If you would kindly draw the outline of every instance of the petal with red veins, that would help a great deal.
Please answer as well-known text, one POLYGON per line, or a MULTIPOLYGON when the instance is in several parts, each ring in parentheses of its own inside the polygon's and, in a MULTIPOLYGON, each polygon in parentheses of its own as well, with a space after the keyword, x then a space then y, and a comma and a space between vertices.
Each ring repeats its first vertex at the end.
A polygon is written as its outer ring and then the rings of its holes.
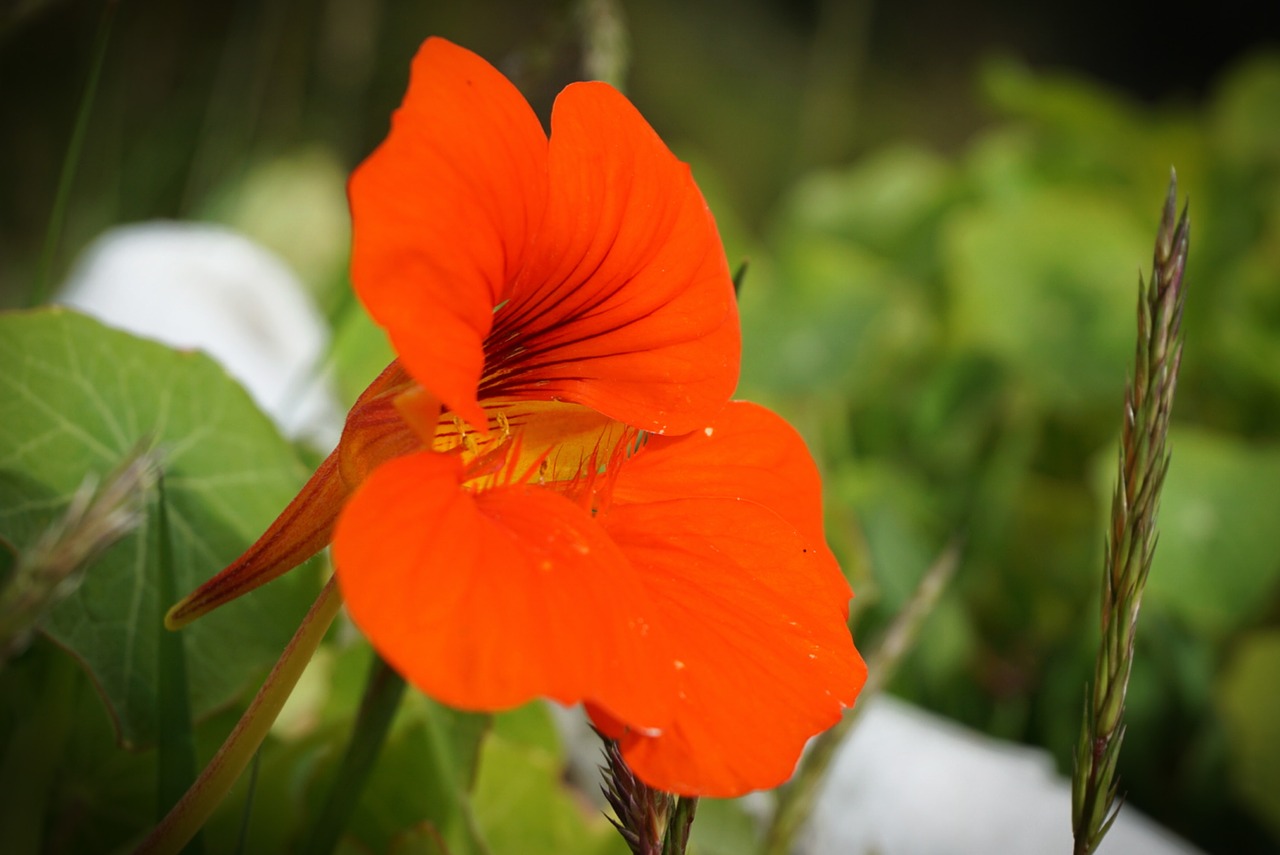
POLYGON ((506 305, 496 314, 490 341, 490 363, 510 370, 494 372, 492 383, 503 395, 563 399, 582 404, 637 427, 656 432, 681 433, 705 422, 724 404, 737 382, 740 342, 733 286, 714 221, 686 165, 677 160, 626 98, 604 83, 570 85, 559 95, 553 111, 549 161, 550 203, 534 247, 506 305))

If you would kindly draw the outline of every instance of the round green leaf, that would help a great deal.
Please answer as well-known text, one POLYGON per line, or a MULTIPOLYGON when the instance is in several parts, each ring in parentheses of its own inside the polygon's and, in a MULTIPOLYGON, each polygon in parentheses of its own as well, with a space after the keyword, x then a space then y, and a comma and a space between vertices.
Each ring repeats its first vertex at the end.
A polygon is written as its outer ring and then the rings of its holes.
MULTIPOLYGON (((62 309, 0 315, 0 537, 22 549, 57 519, 85 476, 107 474, 141 441, 161 449, 173 567, 161 565, 153 520, 148 520, 88 566, 80 586, 43 616, 42 629, 84 663, 112 713, 120 740, 128 745, 151 743, 155 737, 158 676, 157 650, 163 613, 171 604, 160 599, 162 573, 173 573, 173 590, 186 593, 234 559, 291 499, 307 474, 290 446, 227 373, 203 354, 177 351, 108 328, 88 318, 62 309)), ((295 573, 225 607, 184 630, 192 710, 197 718, 227 703, 280 654, 318 588, 313 574, 295 573)))

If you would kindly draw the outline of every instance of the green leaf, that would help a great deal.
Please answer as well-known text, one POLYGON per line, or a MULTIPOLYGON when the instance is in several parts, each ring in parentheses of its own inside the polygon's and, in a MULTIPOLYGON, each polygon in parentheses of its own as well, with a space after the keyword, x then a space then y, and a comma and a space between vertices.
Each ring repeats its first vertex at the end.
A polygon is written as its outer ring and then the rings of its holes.
POLYGON ((928 250, 931 243, 931 227, 954 194, 953 169, 938 155, 917 146, 904 145, 887 148, 861 159, 853 168, 837 172, 822 172, 802 180, 793 192, 786 209, 786 227, 796 235, 839 235, 909 265, 913 262, 918 250, 928 250))
MULTIPOLYGON (((476 819, 483 831, 493 855, 625 855, 627 847, 602 813, 586 806, 583 800, 572 795, 563 783, 563 765, 556 753, 536 744, 520 744, 498 728, 486 739, 482 748, 480 770, 472 798, 476 819)), ((526 728, 518 727, 523 739, 526 728)))
POLYGON ((978 208, 952 217, 945 237, 955 332, 962 343, 997 357, 1029 384, 1041 401, 1069 410, 1084 405, 1112 405, 1119 399, 1133 344, 1138 270, 1149 254, 1149 237, 1131 215, 1106 196, 1072 191, 1043 190, 1020 200, 978 208))
POLYGON ((452 855, 478 855, 485 852, 484 843, 475 833, 468 793, 478 761, 480 744, 488 728, 489 716, 456 711, 417 695, 405 699, 407 709, 381 752, 347 832, 347 836, 359 840, 373 851, 387 851, 400 836, 415 837, 414 830, 429 827, 452 855))
POLYGON ((1217 698, 1230 737, 1231 776, 1236 789, 1276 834, 1280 834, 1280 694, 1276 690, 1276 675, 1280 673, 1280 631, 1270 630, 1246 636, 1222 676, 1217 698))
POLYGON ((751 816, 742 800, 704 798, 699 800, 697 811, 690 835, 689 851, 698 855, 744 855, 760 851, 761 846, 759 825, 756 819, 751 816))
POLYGON ((1280 158, 1280 54, 1261 54, 1243 63, 1232 71, 1221 86, 1213 107, 1212 132, 1215 143, 1229 162, 1252 165, 1278 162, 1280 158))
POLYGON ((348 405, 352 404, 370 383, 396 356, 384 331, 373 322, 353 297, 345 305, 338 320, 332 349, 332 360, 341 399, 348 405))
MULTIPOLYGON (((237 556, 265 527, 294 494, 307 474, 293 451, 245 393, 218 365, 200 353, 180 352, 112 330, 72 311, 56 309, 0 315, 0 536, 21 548, 62 511, 73 492, 87 475, 107 473, 143 437, 162 449, 176 590, 188 592, 237 556)), ((41 628, 86 665, 111 711, 120 740, 130 746, 155 741, 158 623, 169 603, 160 601, 160 563, 145 524, 89 567, 82 585, 47 613, 41 628)), ((186 630, 192 711, 198 718, 229 702, 280 654, 318 588, 312 573, 295 573, 204 618, 186 630)))
POLYGON ((1276 561, 1275 532, 1280 529, 1280 506, 1275 502, 1276 485, 1280 483, 1280 448, 1252 448, 1217 434, 1183 429, 1172 431, 1169 440, 1172 457, 1159 518, 1159 541, 1147 588, 1148 601, 1175 612, 1199 632, 1219 637, 1262 612, 1280 577, 1280 563, 1276 561))
MULTIPOLYGON (((481 744, 490 727, 490 715, 458 711, 444 706, 411 689, 403 697, 390 732, 344 832, 343 843, 361 847, 366 851, 435 852, 442 844, 450 855, 482 855, 487 852, 471 818, 470 790, 474 782, 481 744)), ((338 651, 331 645, 319 651, 309 671, 293 709, 286 708, 286 721, 277 721, 276 734, 296 744, 307 759, 293 763, 287 790, 296 795, 300 780, 305 787, 299 835, 303 838, 329 789, 358 712, 370 656, 368 645, 360 643, 338 651)))
POLYGON ((1055 144, 1069 143, 1070 157, 1088 160, 1107 149, 1135 149, 1141 146, 1146 128, 1133 106, 1124 102, 1119 95, 1090 81, 1070 75, 1038 75, 1019 63, 1005 59, 992 59, 982 69, 980 81, 986 97, 996 108, 1010 115, 1027 120, 1049 132, 1055 144))
POLYGON ((774 288, 748 287, 740 303, 743 333, 742 388, 790 398, 807 395, 864 395, 877 383, 891 378, 936 337, 936 328, 919 285, 850 240, 826 235, 793 239, 781 255, 774 288))

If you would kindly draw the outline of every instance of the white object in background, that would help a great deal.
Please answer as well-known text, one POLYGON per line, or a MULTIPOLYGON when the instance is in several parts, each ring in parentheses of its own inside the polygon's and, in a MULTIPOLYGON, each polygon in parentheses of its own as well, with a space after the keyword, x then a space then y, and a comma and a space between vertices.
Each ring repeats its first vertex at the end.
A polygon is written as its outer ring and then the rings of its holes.
POLYGON ((57 301, 93 316, 111 326, 176 347, 201 349, 220 362, 289 437, 307 439, 326 452, 336 444, 342 425, 342 415, 331 385, 321 369, 328 342, 328 328, 298 279, 275 255, 228 228, 206 224, 158 221, 113 228, 98 238, 80 257, 57 301))
MULTIPOLYGON (((1070 784, 1058 775, 1047 751, 997 740, 890 696, 869 699, 861 720, 838 751, 814 808, 793 851, 797 855, 1063 855, 1072 851, 1070 784)), ((1199 855, 1199 851, 1130 806, 1124 806, 1098 852, 1108 855, 1199 855)), ((567 749, 570 777, 602 810, 605 806, 599 794, 601 743, 579 707, 567 709, 548 702, 567 749)), ((745 811, 759 820, 762 831, 772 809, 772 796, 754 792, 743 799, 745 811)))
MULTIPOLYGON (((809 855, 877 853, 883 855, 970 855, 1000 853, 1059 855, 1072 851, 1070 783, 1057 775, 1051 756, 1042 750, 997 740, 891 697, 873 698, 852 734, 839 751, 798 850, 809 855)), ((1098 852, 1116 855, 1195 855, 1198 851, 1130 806, 1124 806, 1098 852)))

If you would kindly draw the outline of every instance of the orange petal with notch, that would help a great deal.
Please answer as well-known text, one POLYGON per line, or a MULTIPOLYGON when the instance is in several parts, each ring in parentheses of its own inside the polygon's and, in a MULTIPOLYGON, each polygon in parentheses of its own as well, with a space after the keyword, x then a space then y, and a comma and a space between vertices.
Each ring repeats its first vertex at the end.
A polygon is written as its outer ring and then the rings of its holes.
POLYGON ((441 38, 426 40, 413 62, 408 92, 393 119, 390 135, 353 174, 349 188, 353 225, 352 276, 356 291, 375 320, 384 327, 407 370, 449 408, 477 427, 484 421, 475 397, 484 362, 483 342, 490 329, 494 309, 523 265, 527 246, 538 229, 547 189, 547 138, 532 109, 511 83, 482 58, 441 38))
POLYGON ((675 670, 662 627, 655 622, 653 608, 631 565, 586 512, 559 495, 535 486, 500 487, 475 495, 459 487, 460 463, 455 455, 420 453, 395 459, 373 472, 347 504, 337 526, 333 548, 338 578, 351 616, 384 658, 419 689, 443 702, 465 709, 499 710, 545 695, 566 705, 590 699, 633 727, 645 729, 664 727, 673 703, 675 670))
POLYGON ((605 83, 570 85, 558 97, 553 111, 549 163, 549 205, 536 241, 505 306, 495 316, 490 361, 514 369, 492 381, 503 395, 564 399, 582 404, 637 427, 660 433, 682 433, 712 417, 736 387, 740 348, 735 294, 715 223, 687 165, 677 160, 627 99, 605 83))

